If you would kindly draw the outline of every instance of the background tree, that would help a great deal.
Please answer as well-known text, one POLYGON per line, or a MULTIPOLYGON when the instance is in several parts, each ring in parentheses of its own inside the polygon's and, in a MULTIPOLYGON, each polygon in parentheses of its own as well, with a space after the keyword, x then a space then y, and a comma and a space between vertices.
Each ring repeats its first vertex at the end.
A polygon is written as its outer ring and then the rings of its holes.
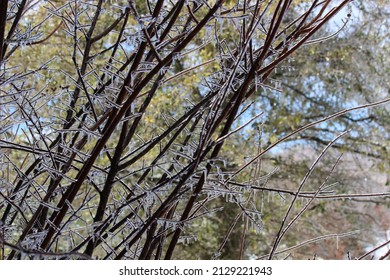
MULTIPOLYGON (((22 1, 2 1, 0 13, 1 49, 1 154, 2 182, 0 207, 2 258, 91 258, 114 259, 229 258, 277 258, 314 241, 341 238, 352 234, 348 227, 316 222, 319 215, 356 222, 345 210, 334 213, 343 203, 329 203, 329 199, 384 198, 390 195, 383 190, 366 194, 362 188, 350 193, 347 185, 335 188, 331 178, 344 179, 338 150, 375 158, 379 170, 386 171, 386 142, 377 141, 387 134, 386 106, 377 107, 389 101, 385 82, 356 93, 359 83, 348 82, 357 77, 370 77, 357 72, 341 77, 337 75, 351 63, 332 65, 327 59, 353 58, 358 52, 348 38, 361 38, 358 28, 344 33, 343 23, 350 21, 346 9, 350 1, 180 1, 51 1, 22 1), (339 29, 342 35, 337 44, 322 42, 339 29), (345 97, 335 90, 346 84, 352 93, 345 97), (369 129, 351 128, 351 124, 368 122, 369 129), (321 42, 320 51, 312 45, 321 42), (317 54, 322 55, 317 59, 307 60, 317 54), (176 250, 178 246, 186 246, 186 250, 176 250), (361 140, 369 135, 373 140, 361 140), (330 152, 333 145, 337 153, 330 152)), ((371 54, 386 59, 385 35, 380 32, 372 37, 383 50, 371 54)), ((345 250, 353 246, 361 256, 366 252, 349 239, 345 250)), ((323 253, 323 257, 338 258, 342 255, 323 253)), ((296 257, 308 257, 298 252, 296 257)))

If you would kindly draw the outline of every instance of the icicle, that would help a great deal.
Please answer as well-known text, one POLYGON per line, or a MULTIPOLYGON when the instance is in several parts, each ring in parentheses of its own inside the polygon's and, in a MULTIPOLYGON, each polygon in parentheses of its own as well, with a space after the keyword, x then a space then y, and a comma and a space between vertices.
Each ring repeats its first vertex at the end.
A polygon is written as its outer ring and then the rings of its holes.
POLYGON ((165 66, 160 69, 160 74, 162 75, 166 73, 169 69, 170 68, 165 66))
POLYGON ((125 86, 125 90, 130 94, 132 94, 133 93, 133 89, 131 87, 125 86))
POLYGON ((182 57, 180 52, 174 52, 172 55, 172 63, 174 63, 176 61, 180 61, 182 57))
POLYGON ((145 194, 145 201, 147 205, 148 206, 154 203, 155 199, 155 193, 152 191, 146 191, 145 194))
POLYGON ((140 30, 138 33, 137 41, 139 41, 136 43, 140 43, 148 41, 146 39, 146 37, 144 33, 143 30, 140 30))

